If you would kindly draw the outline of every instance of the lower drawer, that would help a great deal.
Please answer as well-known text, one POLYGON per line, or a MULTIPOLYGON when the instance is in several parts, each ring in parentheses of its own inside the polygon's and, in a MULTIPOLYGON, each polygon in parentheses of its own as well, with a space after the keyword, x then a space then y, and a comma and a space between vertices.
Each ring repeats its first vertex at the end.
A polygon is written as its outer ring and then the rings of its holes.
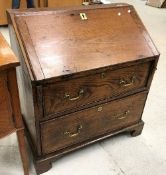
POLYGON ((143 92, 107 103, 100 105, 67 115, 51 120, 41 123, 42 148, 44 154, 50 153, 69 146, 77 143, 82 142, 97 136, 116 130, 121 129, 125 127, 135 123, 139 121, 141 117, 146 99, 147 93, 143 92))

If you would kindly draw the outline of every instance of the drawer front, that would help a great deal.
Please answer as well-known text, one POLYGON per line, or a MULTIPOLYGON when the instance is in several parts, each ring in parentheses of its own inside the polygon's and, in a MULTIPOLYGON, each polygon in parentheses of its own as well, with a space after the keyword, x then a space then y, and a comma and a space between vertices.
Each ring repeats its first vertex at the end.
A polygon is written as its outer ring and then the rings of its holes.
POLYGON ((75 110, 79 107, 99 101, 103 100, 107 100, 109 98, 123 94, 146 86, 147 81, 149 73, 150 66, 152 65, 148 62, 137 65, 116 70, 109 70, 106 72, 101 73, 71 80, 60 82, 54 85, 48 85, 45 87, 43 87, 44 110, 44 115, 47 116, 58 113, 63 112, 67 112, 71 110, 75 110))
POLYGON ((46 122, 41 123, 42 148, 44 154, 50 153, 69 146, 77 143, 82 142, 100 135, 116 130, 121 129, 125 127, 135 123, 139 121, 141 117, 146 99, 147 94, 144 92, 117 100, 101 105, 74 113, 50 120, 46 122))

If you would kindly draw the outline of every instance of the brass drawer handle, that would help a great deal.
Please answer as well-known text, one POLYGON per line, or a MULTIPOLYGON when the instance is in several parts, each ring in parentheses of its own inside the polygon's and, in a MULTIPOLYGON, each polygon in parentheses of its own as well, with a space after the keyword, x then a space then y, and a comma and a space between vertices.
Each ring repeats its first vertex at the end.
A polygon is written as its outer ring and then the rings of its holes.
POLYGON ((69 131, 64 132, 64 135, 66 135, 70 137, 70 138, 78 136, 80 134, 82 127, 82 125, 79 125, 76 132, 74 133, 73 133, 69 131))
POLYGON ((130 86, 134 84, 136 79, 136 76, 132 76, 131 78, 127 79, 120 79, 119 85, 120 83, 120 85, 125 87, 130 86))
POLYGON ((114 115, 113 117, 120 120, 125 119, 130 112, 130 110, 128 110, 124 112, 119 114, 114 115))
POLYGON ((65 92, 64 99, 69 99, 67 100, 73 101, 77 100, 83 96, 84 94, 84 90, 82 88, 79 92, 77 97, 70 97, 70 95, 66 93, 65 92))

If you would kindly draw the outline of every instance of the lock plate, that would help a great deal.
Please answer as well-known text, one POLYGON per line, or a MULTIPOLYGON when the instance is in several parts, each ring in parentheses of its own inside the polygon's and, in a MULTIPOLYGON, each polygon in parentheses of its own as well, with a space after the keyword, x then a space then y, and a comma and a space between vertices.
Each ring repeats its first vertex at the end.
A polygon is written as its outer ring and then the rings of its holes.
POLYGON ((86 13, 80 13, 81 20, 87 20, 88 19, 86 13))

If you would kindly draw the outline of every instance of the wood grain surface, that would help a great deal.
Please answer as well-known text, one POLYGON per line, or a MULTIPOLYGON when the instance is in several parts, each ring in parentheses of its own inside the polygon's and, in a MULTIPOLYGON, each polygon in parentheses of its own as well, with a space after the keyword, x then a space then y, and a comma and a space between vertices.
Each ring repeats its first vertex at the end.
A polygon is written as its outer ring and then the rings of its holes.
POLYGON ((99 74, 92 75, 81 78, 58 82, 55 84, 50 84, 44 87, 43 88, 44 117, 51 115, 62 112, 73 110, 74 107, 76 111, 76 109, 81 106, 86 106, 87 104, 97 102, 97 101, 108 100, 112 97, 121 95, 134 90, 142 88, 146 88, 147 78, 148 78, 151 65, 151 62, 146 62, 146 63, 115 70, 113 71, 109 71, 103 72, 99 74))
POLYGON ((146 97, 147 93, 143 93, 135 95, 122 99, 118 100, 108 103, 93 107, 80 112, 75 112, 77 113, 67 115, 41 124, 42 142, 42 148, 44 154, 52 152, 68 146, 88 139, 111 131, 123 128, 138 122, 140 119, 143 109, 145 102, 146 97), (65 132, 69 132, 68 134, 65 132))
POLYGON ((113 8, 108 8, 108 6, 100 6, 100 8, 94 9, 92 8, 88 9, 83 7, 78 10, 56 11, 47 11, 35 12, 39 15, 33 15, 33 12, 27 12, 28 15, 17 14, 16 19, 17 24, 23 44, 26 48, 27 55, 31 63, 31 68, 34 73, 36 80, 48 79, 51 78, 76 73, 108 66, 116 65, 120 63, 130 62, 148 57, 154 56, 150 44, 146 42, 145 37, 138 24, 135 20, 132 14, 134 12, 133 8, 129 6, 113 8), (81 12, 86 13, 88 20, 81 20, 80 15, 81 12))
POLYGON ((113 4, 109 5, 101 5, 84 7, 60 8, 50 9, 50 8, 19 10, 8 10, 9 27, 11 36, 12 47, 19 58, 22 66, 18 71, 20 87, 21 101, 25 122, 27 126, 28 139, 31 145, 35 161, 36 170, 38 174, 48 171, 52 166, 52 161, 57 158, 67 153, 121 132, 129 131, 133 137, 141 134, 144 125, 141 118, 147 96, 154 73, 156 69, 159 53, 135 10, 131 5, 123 4, 113 4), (82 15, 88 19, 82 20, 80 13, 85 13, 82 15))

